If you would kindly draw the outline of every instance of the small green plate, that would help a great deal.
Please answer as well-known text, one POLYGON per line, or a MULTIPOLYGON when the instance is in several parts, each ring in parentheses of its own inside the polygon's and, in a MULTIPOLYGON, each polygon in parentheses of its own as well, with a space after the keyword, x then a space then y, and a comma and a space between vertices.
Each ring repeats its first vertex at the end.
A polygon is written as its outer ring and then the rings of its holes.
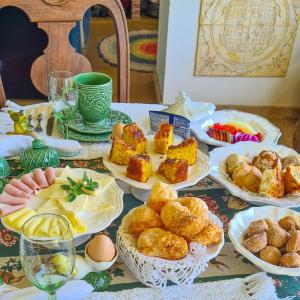
POLYGON ((98 134, 96 135, 102 134, 111 133, 112 131, 113 126, 117 123, 121 123, 126 124, 131 123, 131 120, 128 115, 127 115, 122 112, 114 110, 111 110, 109 114, 105 120, 98 125, 94 127, 95 126, 92 127, 85 125, 82 118, 70 120, 68 123, 68 127, 73 131, 74 131, 87 134, 98 134))

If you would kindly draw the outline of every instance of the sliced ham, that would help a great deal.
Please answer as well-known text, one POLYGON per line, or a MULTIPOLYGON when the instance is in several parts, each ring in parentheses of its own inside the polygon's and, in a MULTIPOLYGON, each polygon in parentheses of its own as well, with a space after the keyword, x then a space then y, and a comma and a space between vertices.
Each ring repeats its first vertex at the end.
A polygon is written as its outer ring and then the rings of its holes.
POLYGON ((13 213, 13 212, 23 208, 25 205, 25 204, 23 205, 8 205, 4 207, 0 207, 0 216, 3 217, 9 214, 13 213))
POLYGON ((54 183, 55 181, 55 169, 52 167, 48 167, 45 171, 45 175, 47 179, 48 184, 50 185, 54 183))
POLYGON ((4 192, 12 196, 23 198, 28 198, 28 199, 30 198, 29 194, 19 189, 11 184, 7 184, 4 188, 4 192))
POLYGON ((36 169, 35 171, 34 169, 33 176, 33 180, 38 184, 41 189, 45 188, 49 186, 47 179, 44 172, 43 173, 42 169, 36 169))
POLYGON ((28 202, 28 198, 17 197, 6 194, 2 194, 1 196, 0 194, 0 203, 4 203, 12 205, 24 205, 28 202))
POLYGON ((35 192, 32 189, 25 184, 21 182, 22 181, 16 179, 12 179, 10 182, 10 184, 22 191, 28 194, 32 194, 35 192))
POLYGON ((21 177, 20 181, 25 184, 33 190, 34 190, 34 193, 36 190, 40 190, 40 188, 38 184, 34 181, 31 174, 26 174, 21 177))

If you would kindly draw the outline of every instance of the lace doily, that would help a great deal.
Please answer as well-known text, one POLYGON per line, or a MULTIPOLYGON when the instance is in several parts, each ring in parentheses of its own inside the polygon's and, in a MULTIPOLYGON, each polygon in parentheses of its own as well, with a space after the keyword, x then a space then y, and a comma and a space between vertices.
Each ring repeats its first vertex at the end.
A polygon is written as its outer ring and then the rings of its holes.
MULTIPOLYGON (((192 242, 189 246, 189 252, 182 260, 168 260, 144 255, 137 250, 137 239, 127 231, 129 217, 136 208, 133 209, 124 217, 117 233, 116 244, 120 257, 126 265, 132 272, 137 279, 145 285, 154 288, 163 288, 167 286, 167 282, 170 281, 178 285, 188 285, 192 283, 196 277, 206 269, 209 260, 218 255, 224 244, 224 234, 220 243, 213 247, 208 248, 192 242)), ((211 222, 223 227, 222 222, 213 214, 209 212, 210 223, 211 222)))

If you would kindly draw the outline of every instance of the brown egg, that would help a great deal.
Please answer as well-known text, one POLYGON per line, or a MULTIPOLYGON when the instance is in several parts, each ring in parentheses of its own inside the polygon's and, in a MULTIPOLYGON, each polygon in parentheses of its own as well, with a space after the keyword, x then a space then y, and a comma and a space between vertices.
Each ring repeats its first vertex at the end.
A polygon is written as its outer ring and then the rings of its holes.
POLYGON ((122 138, 123 132, 124 124, 120 123, 118 123, 114 125, 112 130, 112 134, 111 137, 114 138, 112 137, 116 136, 120 138, 122 138))
POLYGON ((88 246, 87 249, 87 253, 89 257, 93 260, 97 262, 109 262, 114 258, 116 253, 114 245, 110 238, 104 235, 96 235, 93 240, 90 241, 88 246))

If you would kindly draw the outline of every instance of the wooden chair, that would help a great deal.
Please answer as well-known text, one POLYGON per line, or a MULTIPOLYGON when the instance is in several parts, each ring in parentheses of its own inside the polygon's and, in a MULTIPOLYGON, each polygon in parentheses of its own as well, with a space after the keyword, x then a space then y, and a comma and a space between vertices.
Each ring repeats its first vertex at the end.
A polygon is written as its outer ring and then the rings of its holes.
MULTIPOLYGON (((129 46, 128 32, 126 18, 122 5, 119 0, 25 0, 1 0, 0 5, 0 9, 6 6, 14 6, 23 10, 28 16, 31 21, 37 23, 39 28, 45 31, 48 35, 49 40, 47 48, 44 50, 44 54, 36 59, 32 65, 31 70, 31 79, 35 87, 44 95, 48 95, 47 86, 47 78, 49 73, 53 71, 66 70, 72 71, 75 74, 83 72, 89 72, 92 70, 91 65, 87 59, 80 54, 76 53, 74 48, 70 45, 69 36, 71 29, 75 26, 76 22, 82 20, 85 12, 92 6, 98 4, 102 5, 109 9, 115 25, 117 40, 118 74, 118 102, 129 102, 130 75, 129 46)), ((2 99, 1 86, 0 88, 0 100, 2 99)))

